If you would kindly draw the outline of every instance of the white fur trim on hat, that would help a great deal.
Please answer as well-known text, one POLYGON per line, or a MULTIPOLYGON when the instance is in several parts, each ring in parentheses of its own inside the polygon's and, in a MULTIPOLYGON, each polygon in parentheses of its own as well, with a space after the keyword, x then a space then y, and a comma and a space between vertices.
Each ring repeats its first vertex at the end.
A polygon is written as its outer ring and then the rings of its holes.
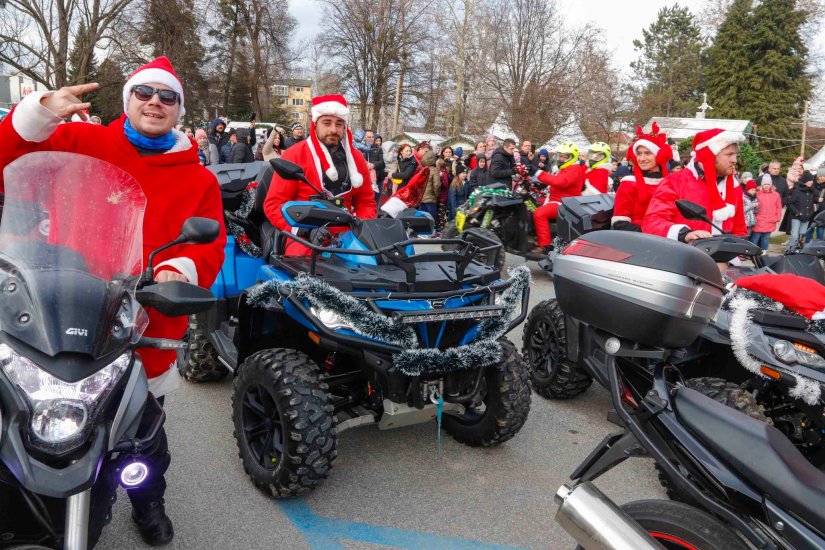
POLYGON ((172 74, 167 71, 157 68, 148 68, 137 72, 127 81, 123 89, 123 108, 125 113, 131 92, 133 86, 148 84, 161 84, 166 86, 179 94, 180 98, 179 117, 183 118, 185 111, 183 89, 179 80, 172 74))
POLYGON ((739 143, 740 139, 740 135, 730 131, 723 131, 715 136, 699 144, 698 145, 695 150, 698 151, 705 148, 709 148, 715 156, 724 148, 734 143, 739 143))
POLYGON ((312 105, 311 110, 312 122, 317 122, 317 119, 322 116, 329 115, 335 116, 344 120, 348 125, 349 108, 337 101, 327 101, 316 105, 312 105))
POLYGON ((644 139, 640 139, 633 143, 632 147, 633 153, 637 155, 637 150, 639 146, 643 146, 651 151, 654 156, 658 155, 660 147, 651 141, 644 139))

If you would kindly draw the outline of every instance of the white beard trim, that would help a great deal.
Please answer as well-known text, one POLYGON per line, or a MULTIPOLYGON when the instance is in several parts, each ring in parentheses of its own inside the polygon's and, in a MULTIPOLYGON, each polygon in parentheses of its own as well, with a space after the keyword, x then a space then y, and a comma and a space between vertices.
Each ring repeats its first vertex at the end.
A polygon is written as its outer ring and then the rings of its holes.
POLYGON ((726 204, 726 206, 720 209, 713 211, 713 217, 714 221, 721 222, 725 221, 731 218, 735 215, 735 206, 731 204, 726 204))

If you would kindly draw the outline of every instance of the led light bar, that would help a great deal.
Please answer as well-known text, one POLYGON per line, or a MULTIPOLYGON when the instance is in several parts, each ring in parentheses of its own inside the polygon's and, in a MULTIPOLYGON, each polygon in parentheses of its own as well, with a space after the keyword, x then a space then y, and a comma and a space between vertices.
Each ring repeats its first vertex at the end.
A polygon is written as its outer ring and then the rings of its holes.
POLYGON ((505 307, 501 306, 478 306, 452 310, 448 309, 440 309, 410 312, 395 312, 394 318, 404 324, 412 324, 426 322, 493 318, 503 315, 505 307))

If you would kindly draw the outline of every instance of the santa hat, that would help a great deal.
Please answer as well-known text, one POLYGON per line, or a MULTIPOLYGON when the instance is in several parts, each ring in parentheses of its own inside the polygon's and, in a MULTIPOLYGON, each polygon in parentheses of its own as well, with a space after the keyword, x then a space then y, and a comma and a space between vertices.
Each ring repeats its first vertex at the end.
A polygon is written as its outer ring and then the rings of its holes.
POLYGON ((751 179, 747 181, 745 189, 748 191, 752 189, 756 190, 758 187, 755 181, 751 179))
POLYGON ((309 135, 309 148, 314 160, 324 174, 331 180, 337 182, 339 176, 327 148, 321 144, 317 137, 315 124, 320 116, 334 116, 343 120, 346 126, 346 136, 342 143, 347 159, 347 166, 352 187, 357 188, 363 184, 363 177, 358 170, 353 155, 352 135, 348 124, 349 110, 346 99, 341 95, 333 95, 319 96, 312 99, 311 120, 309 135))
POLYGON ((762 294, 810 320, 818 320, 825 319, 825 286, 809 278, 791 274, 764 274, 739 278, 735 283, 737 287, 746 289, 762 294))
POLYGON ((734 216, 735 212, 734 179, 732 174, 726 178, 725 195, 724 201, 719 192, 717 184, 717 176, 715 168, 715 158, 718 153, 728 146, 739 142, 739 134, 716 128, 697 133, 694 137, 692 143, 695 160, 700 163, 704 172, 704 179, 709 191, 710 201, 708 208, 708 216, 716 221, 724 221, 734 216))
POLYGON ((170 62, 167 57, 161 56, 135 70, 129 78, 123 88, 123 108, 125 113, 129 98, 133 87, 138 85, 151 84, 149 83, 161 84, 166 86, 179 94, 180 104, 179 117, 182 118, 185 113, 183 87, 170 62))
POLYGON ((634 175, 637 183, 641 185, 645 183, 644 177, 638 163, 637 154, 638 147, 644 147, 651 151, 656 157, 656 163, 661 170, 664 177, 668 174, 667 164, 673 157, 673 153, 672 148, 668 146, 666 134, 661 133, 657 123, 653 122, 650 134, 644 134, 641 126, 637 126, 636 132, 637 138, 630 146, 626 154, 627 160, 632 162, 634 175))

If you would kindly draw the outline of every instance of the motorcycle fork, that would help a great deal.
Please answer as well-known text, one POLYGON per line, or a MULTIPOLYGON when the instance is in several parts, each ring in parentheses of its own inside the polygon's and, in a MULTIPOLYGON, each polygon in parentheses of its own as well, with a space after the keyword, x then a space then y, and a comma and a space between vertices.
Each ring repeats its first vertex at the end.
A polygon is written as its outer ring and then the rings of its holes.
POLYGON ((91 488, 80 493, 73 495, 67 499, 65 525, 64 550, 86 550, 88 543, 88 531, 91 497, 91 488))

